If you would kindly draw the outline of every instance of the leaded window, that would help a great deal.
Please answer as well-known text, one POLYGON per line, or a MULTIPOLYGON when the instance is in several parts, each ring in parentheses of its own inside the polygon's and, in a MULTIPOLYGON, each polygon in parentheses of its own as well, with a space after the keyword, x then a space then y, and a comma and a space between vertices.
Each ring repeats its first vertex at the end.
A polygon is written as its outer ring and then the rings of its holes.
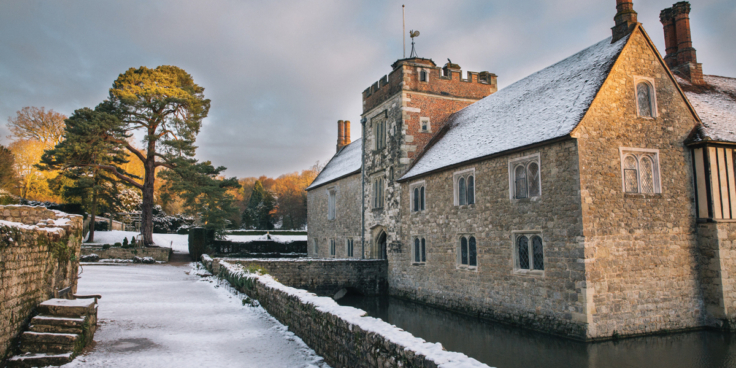
POLYGON ((414 212, 425 211, 425 189, 424 182, 419 182, 410 186, 411 190, 411 196, 410 200, 411 206, 411 211, 414 212))
POLYGON ((455 205, 471 205, 475 204, 475 184, 474 169, 464 171, 454 174, 455 190, 455 205))
POLYGON ((639 116, 644 117, 653 117, 652 91, 651 86, 648 82, 641 82, 637 84, 637 94, 638 110, 639 116))
POLYGON ((420 189, 420 210, 425 210, 425 189, 423 185, 420 189))
POLYGON ((421 262, 426 262, 426 243, 424 238, 422 238, 421 241, 421 262))
POLYGON ((419 238, 415 238, 414 245, 414 261, 417 263, 421 262, 420 245, 420 240, 419 238))
POLYGON ((380 120, 375 123, 375 128, 374 126, 376 145, 376 149, 379 150, 386 148, 386 120, 380 120))
POLYGON ((346 249, 348 258, 349 257, 353 257, 354 253, 354 243, 353 239, 347 239, 346 244, 346 249))
POLYGON ((635 149, 621 149, 622 157, 622 164, 623 188, 625 193, 639 193, 646 194, 661 193, 659 179, 658 150, 646 150, 638 151, 635 149))
POLYGON ((330 256, 334 257, 335 255, 335 241, 334 239, 330 239, 330 256))
POLYGON ((471 266, 477 266, 477 255, 476 240, 472 235, 469 239, 469 251, 468 249, 469 256, 469 260, 468 265, 471 266))
POLYGON ((521 270, 531 270, 544 271, 544 246, 541 236, 537 234, 520 234, 516 236, 515 245, 516 269, 521 270))
POLYGON ((419 188, 415 188, 413 192, 414 192, 413 205, 413 211, 419 211, 419 188))
POLYGON ((513 190, 513 198, 519 199, 539 197, 541 193, 540 168, 537 155, 537 157, 530 158, 514 161, 510 166, 510 171, 513 176, 511 182, 513 190))
POLYGON ((373 186, 373 208, 378 209, 383 208, 384 200, 384 182, 382 178, 374 179, 373 186))
POLYGON ((467 265, 468 263, 468 243, 467 238, 463 237, 461 239, 460 253, 461 252, 460 256, 462 265, 467 265))

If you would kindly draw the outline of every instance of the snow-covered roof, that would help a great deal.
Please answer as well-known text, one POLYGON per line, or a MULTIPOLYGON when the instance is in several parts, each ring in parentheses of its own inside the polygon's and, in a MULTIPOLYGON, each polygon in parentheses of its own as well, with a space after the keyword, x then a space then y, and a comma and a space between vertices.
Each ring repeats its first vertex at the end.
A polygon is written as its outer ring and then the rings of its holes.
POLYGON ((417 176, 453 165, 568 135, 581 121, 609 73, 618 56, 628 40, 629 35, 612 44, 610 37, 562 61, 527 77, 457 112, 450 117, 447 132, 425 151, 410 170, 403 176, 402 180, 417 176))
POLYGON ((723 77, 719 76, 704 75, 706 86, 694 86, 684 79, 677 77, 678 82, 684 91, 689 101, 700 117, 702 124, 689 140, 692 142, 703 141, 736 142, 736 78, 723 77))
POLYGON ((354 173, 360 172, 362 163, 361 157, 362 149, 362 139, 359 139, 342 148, 328 163, 313 182, 306 190, 310 190, 354 173))

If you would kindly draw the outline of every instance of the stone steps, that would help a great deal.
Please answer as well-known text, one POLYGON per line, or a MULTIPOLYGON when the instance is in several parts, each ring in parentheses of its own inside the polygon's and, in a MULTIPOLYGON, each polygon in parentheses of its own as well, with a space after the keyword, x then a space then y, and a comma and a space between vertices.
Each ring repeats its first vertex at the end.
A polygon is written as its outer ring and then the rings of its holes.
POLYGON ((8 360, 8 367, 31 367, 58 366, 70 362, 86 345, 92 341, 96 326, 97 305, 95 299, 80 299, 76 300, 58 299, 51 299, 40 304, 37 309, 41 314, 32 318, 29 330, 21 335, 20 351, 25 354, 14 356, 8 360))

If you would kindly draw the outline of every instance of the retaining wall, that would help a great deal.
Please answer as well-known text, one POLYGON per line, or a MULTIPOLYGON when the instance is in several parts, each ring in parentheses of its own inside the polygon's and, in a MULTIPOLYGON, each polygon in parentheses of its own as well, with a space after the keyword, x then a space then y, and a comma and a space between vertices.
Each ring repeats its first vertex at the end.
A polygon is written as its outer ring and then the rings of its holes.
POLYGON ((138 248, 127 248, 113 247, 106 249, 99 247, 82 246, 81 255, 87 255, 94 254, 98 255, 100 259, 121 259, 130 260, 136 257, 150 257, 160 262, 168 262, 171 254, 171 248, 150 247, 138 248))
POLYGON ((240 253, 251 254, 268 253, 276 253, 280 254, 287 253, 294 253, 307 255, 307 241, 294 241, 286 243, 281 243, 271 240, 258 240, 250 242, 216 241, 213 242, 214 251, 221 254, 240 253))
POLYGON ((0 206, 0 361, 10 353, 15 339, 22 331, 38 304, 52 297, 55 290, 70 287, 76 292, 80 247, 82 239, 82 216, 68 214, 39 207, 23 206, 0 206))
POLYGON ((331 366, 337 368, 347 367, 354 368, 383 367, 422 368, 479 368, 488 366, 461 353, 444 351, 440 344, 428 343, 396 327, 378 319, 363 316, 365 312, 356 308, 340 306, 330 298, 317 296, 307 291, 285 286, 268 275, 261 276, 245 272, 242 265, 234 265, 222 259, 215 260, 203 254, 202 261, 211 272, 228 280, 232 286, 250 297, 258 300, 261 306, 298 336, 331 366))
POLYGON ((241 264, 247 267, 253 265, 264 269, 281 283, 291 287, 308 290, 321 295, 331 296, 341 289, 346 288, 364 295, 379 295, 388 293, 387 270, 388 266, 386 260, 332 259, 264 259, 228 258, 224 260, 232 264, 241 264))

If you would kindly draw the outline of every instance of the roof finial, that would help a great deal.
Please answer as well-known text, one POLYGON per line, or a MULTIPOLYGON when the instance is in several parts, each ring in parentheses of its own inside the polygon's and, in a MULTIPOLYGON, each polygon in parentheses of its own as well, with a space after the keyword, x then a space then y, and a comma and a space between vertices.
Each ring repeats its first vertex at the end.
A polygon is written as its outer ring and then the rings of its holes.
POLYGON ((418 56, 415 49, 415 43, 414 38, 419 36, 420 34, 420 32, 418 31, 410 30, 410 36, 412 40, 412 47, 410 55, 410 58, 418 58, 418 56))

